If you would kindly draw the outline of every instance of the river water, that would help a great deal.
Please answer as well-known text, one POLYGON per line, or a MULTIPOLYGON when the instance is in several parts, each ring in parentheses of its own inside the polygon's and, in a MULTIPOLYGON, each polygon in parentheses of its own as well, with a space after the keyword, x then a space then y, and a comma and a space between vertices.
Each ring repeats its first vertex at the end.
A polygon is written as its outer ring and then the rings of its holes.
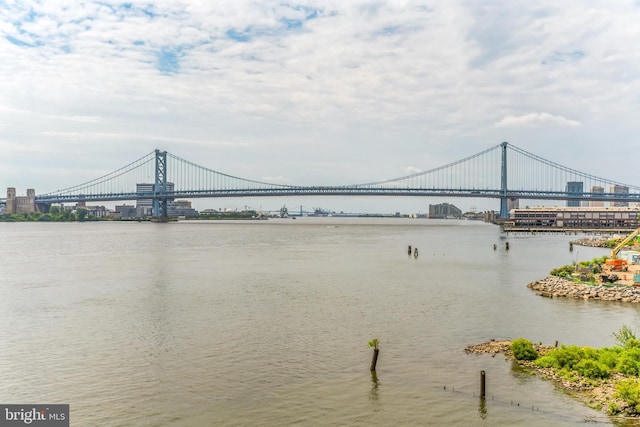
POLYGON ((551 268, 608 253, 602 249, 578 247, 569 252, 570 235, 504 235, 496 226, 474 221, 407 219, 300 218, 262 221, 150 223, 0 223, 0 403, 69 403, 72 426, 324 425, 328 426, 393 425, 569 426, 591 422, 613 426, 609 419, 555 388, 553 384, 519 370, 501 356, 465 354, 464 347, 494 339, 525 337, 535 342, 604 346, 615 344, 611 334, 623 325, 638 326, 640 318, 638 307, 629 304, 541 298, 525 285, 548 274, 551 268), (376 336, 382 344, 375 378, 369 370, 372 352, 366 343, 376 336), (478 398, 481 369, 486 372, 487 398, 484 403, 478 398), (407 257, 407 245, 419 248, 419 258, 407 257))

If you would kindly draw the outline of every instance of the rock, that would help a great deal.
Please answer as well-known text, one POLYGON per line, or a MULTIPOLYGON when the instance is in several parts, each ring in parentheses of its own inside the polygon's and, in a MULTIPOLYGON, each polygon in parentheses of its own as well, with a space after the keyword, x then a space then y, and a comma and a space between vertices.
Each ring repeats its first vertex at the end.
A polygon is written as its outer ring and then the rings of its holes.
POLYGON ((576 283, 568 279, 554 276, 548 276, 550 277, 530 283, 526 286, 537 292, 537 295, 549 298, 556 297, 568 297, 589 300, 622 301, 634 303, 640 302, 640 291, 637 287, 619 286, 596 286, 579 283, 576 283))

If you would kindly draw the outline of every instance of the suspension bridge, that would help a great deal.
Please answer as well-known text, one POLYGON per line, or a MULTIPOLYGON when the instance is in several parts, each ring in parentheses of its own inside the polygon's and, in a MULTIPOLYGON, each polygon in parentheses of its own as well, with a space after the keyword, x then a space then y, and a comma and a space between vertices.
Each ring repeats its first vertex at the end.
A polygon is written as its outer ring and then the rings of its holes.
POLYGON ((625 205, 631 202, 640 202, 640 187, 621 183, 582 172, 542 158, 508 143, 504 142, 469 157, 429 170, 401 177, 368 183, 336 186, 303 186, 276 184, 229 175, 194 163, 164 151, 156 150, 137 160, 106 175, 72 187, 36 196, 36 203, 43 208, 59 203, 152 200, 153 216, 161 218, 167 216, 167 201, 180 198, 263 197, 289 196, 401 196, 494 198, 500 200, 500 218, 509 218, 508 203, 509 199, 566 200, 578 205, 583 201, 602 201, 625 205), (148 183, 150 175, 155 181, 141 190, 140 183, 148 183))

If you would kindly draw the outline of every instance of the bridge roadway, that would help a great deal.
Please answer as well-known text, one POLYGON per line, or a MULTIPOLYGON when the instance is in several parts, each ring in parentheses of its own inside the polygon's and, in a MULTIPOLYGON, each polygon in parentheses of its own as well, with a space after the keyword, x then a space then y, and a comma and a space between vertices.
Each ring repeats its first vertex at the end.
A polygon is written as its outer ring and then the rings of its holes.
POLYGON ((640 202, 640 194, 602 193, 570 193, 563 191, 535 191, 509 190, 505 192, 499 189, 451 189, 435 188, 431 189, 419 188, 391 188, 344 186, 329 186, 287 187, 283 186, 278 188, 254 189, 232 189, 185 191, 113 193, 95 194, 61 195, 44 195, 36 196, 36 203, 52 204, 57 203, 114 201, 122 201, 146 199, 157 199, 243 197, 313 196, 400 196, 429 197, 450 197, 527 199, 538 200, 570 200, 593 201, 626 202, 640 202))

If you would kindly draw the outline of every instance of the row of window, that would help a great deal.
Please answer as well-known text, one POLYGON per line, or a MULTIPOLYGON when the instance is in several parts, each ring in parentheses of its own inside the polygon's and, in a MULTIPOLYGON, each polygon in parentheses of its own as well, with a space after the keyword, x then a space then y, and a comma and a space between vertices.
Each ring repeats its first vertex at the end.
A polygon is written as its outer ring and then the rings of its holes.
POLYGON ((597 220, 563 220, 559 221, 534 219, 528 219, 522 220, 515 221, 514 226, 519 227, 559 227, 592 228, 606 228, 629 227, 633 227, 637 228, 640 223, 637 219, 627 220, 605 220, 601 221, 597 220))
POLYGON ((622 212, 624 213, 604 212, 600 213, 594 212, 566 212, 550 213, 546 212, 544 213, 528 213, 516 212, 513 217, 517 219, 522 218, 544 218, 573 219, 577 218, 598 219, 638 219, 638 213, 634 212, 622 212))

